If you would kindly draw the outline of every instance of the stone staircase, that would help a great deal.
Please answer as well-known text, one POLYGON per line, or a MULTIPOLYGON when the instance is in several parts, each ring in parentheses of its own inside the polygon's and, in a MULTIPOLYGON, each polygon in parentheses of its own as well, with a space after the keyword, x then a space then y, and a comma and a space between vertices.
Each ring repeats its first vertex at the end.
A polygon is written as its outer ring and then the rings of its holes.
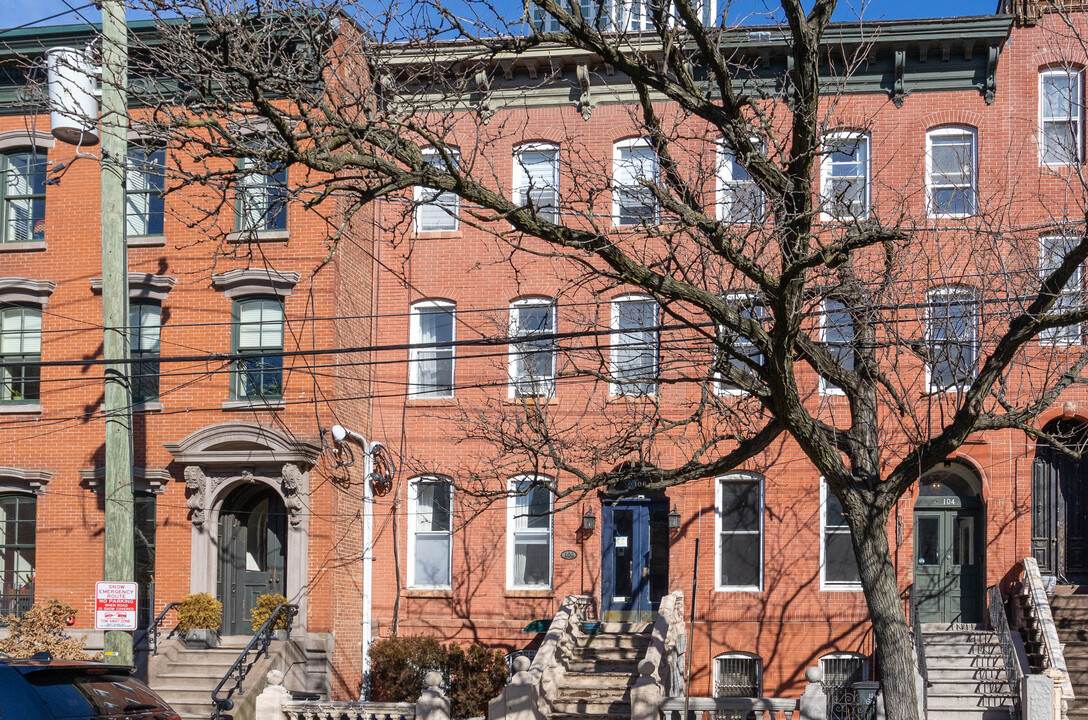
POLYGON ((1060 641, 1064 646, 1064 655, 1075 697, 1069 704, 1068 713, 1068 720, 1088 720, 1088 586, 1057 586, 1054 594, 1048 598, 1060 641))
POLYGON ((236 660, 244 645, 235 643, 225 644, 213 649, 187 649, 179 642, 163 649, 155 661, 149 676, 149 685, 185 720, 208 720, 214 709, 211 700, 211 693, 236 660))
POLYGON ((630 720, 630 690, 637 677, 637 664, 644 656, 649 643, 652 625, 647 623, 601 623, 597 632, 578 636, 552 708, 551 720, 581 720, 587 718, 602 720, 630 720))
POLYGON ((933 720, 1015 720, 1013 701, 1010 693, 1005 665, 995 632, 964 625, 943 625, 924 623, 921 628, 930 685, 928 692, 928 717, 933 720))

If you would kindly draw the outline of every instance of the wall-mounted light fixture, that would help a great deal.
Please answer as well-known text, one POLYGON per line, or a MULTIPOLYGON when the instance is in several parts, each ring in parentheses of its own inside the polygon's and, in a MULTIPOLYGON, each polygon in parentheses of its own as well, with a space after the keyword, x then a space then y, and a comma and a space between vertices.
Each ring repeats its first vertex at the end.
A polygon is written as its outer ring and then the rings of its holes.
POLYGON ((681 523, 681 517, 676 508, 675 504, 673 504, 672 511, 668 515, 668 526, 670 530, 679 528, 681 523))
POLYGON ((591 507, 587 509, 582 518, 582 529, 588 532, 594 531, 596 519, 591 507))

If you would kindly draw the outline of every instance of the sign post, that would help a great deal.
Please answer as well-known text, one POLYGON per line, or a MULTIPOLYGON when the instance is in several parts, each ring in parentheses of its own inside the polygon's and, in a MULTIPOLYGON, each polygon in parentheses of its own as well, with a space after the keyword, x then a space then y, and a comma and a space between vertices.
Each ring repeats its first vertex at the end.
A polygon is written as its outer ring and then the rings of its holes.
POLYGON ((95 597, 95 630, 110 630, 133 631, 137 626, 138 587, 136 582, 97 582, 95 597))

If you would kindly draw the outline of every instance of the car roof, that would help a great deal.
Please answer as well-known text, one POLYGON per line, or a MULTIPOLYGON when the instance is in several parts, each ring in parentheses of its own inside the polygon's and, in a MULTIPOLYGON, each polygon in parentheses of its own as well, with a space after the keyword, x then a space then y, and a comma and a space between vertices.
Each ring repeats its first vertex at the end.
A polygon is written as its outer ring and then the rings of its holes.
POLYGON ((35 658, 0 658, 0 665, 7 666, 23 674, 44 670, 62 670, 83 671, 89 674, 115 674, 132 675, 136 669, 132 666, 124 665, 113 665, 95 661, 35 658))

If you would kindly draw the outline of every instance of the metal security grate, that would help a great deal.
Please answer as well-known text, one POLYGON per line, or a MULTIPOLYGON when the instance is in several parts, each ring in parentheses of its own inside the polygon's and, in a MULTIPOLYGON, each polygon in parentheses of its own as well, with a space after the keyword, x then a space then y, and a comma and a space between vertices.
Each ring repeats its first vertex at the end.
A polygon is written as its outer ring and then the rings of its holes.
POLYGON ((860 705, 859 697, 853 685, 866 680, 866 660, 859 656, 848 656, 844 655, 821 658, 821 666, 824 672, 824 685, 828 703, 828 720, 861 720, 870 716, 860 705))
POLYGON ((762 660, 757 657, 743 655, 720 656, 716 660, 717 677, 715 684, 715 695, 719 697, 740 698, 759 698, 762 694, 762 660))

